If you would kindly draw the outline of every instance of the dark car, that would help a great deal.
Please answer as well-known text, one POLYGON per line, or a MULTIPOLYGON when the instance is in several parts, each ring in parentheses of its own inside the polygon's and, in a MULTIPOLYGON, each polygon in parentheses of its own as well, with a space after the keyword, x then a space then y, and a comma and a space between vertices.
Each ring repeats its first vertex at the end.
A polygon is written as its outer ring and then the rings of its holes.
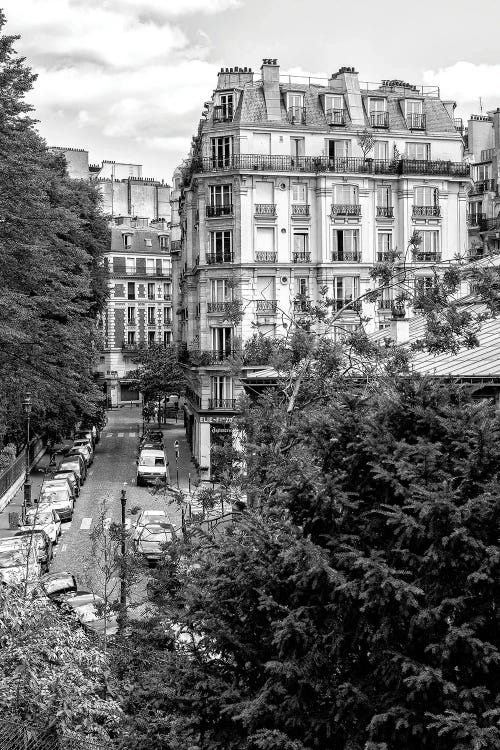
POLYGON ((141 447, 146 442, 157 443, 161 443, 163 447, 163 433, 160 431, 148 430, 141 436, 140 443, 141 447))
POLYGON ((87 474, 87 470, 85 462, 83 458, 79 453, 75 455, 69 455, 63 458, 58 468, 59 471, 64 471, 71 470, 75 472, 80 479, 80 484, 84 484, 87 474))
POLYGON ((42 576, 40 581, 43 592, 50 598, 56 600, 60 600, 64 595, 77 591, 77 583, 75 578, 72 574, 65 572, 60 572, 56 573, 52 573, 42 576))
POLYGON ((66 471, 59 470, 54 473, 53 478, 54 480, 66 478, 72 487, 74 492, 75 496, 78 497, 80 493, 80 482, 79 478, 74 471, 70 470, 66 471))

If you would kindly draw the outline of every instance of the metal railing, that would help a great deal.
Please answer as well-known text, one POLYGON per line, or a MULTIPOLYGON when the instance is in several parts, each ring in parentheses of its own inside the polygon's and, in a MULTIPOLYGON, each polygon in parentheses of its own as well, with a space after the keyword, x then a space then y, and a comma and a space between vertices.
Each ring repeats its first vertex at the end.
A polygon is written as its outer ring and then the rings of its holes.
POLYGON ((292 261, 294 264, 311 263, 311 252, 293 252, 292 257, 292 261))
MULTIPOLYGON (((308 172, 312 173, 327 172, 350 174, 391 174, 402 175, 407 174, 466 177, 470 175, 470 164, 463 162, 454 162, 447 160, 430 160, 402 158, 389 160, 355 157, 299 156, 251 154, 239 154, 224 158, 204 157, 193 159, 192 164, 193 174, 200 173, 235 171, 257 171, 308 172)), ((180 241, 172 241, 171 252, 177 252, 177 242, 180 250, 180 241)))
POLYGON ((425 130, 426 126, 426 115, 421 113, 410 113, 406 115, 406 122, 409 129, 414 130, 425 130))
POLYGON ((353 216, 357 217, 361 215, 361 204, 331 204, 331 216, 353 216))
POLYGON ((255 258, 256 262, 263 263, 277 263, 277 252, 271 251, 256 251, 255 258))
POLYGON ((208 403, 208 409, 235 409, 236 399, 220 398, 209 398, 208 403))
POLYGON ((392 298, 386 297, 382 297, 377 300, 377 303, 378 309, 383 310, 392 310, 393 304, 394 306, 394 301, 392 298))
POLYGON ((292 204, 291 209, 292 216, 310 216, 310 204, 292 204))
POLYGON ((241 350, 230 347, 214 350, 194 349, 186 350, 180 357, 180 361, 185 362, 193 366, 206 366, 220 364, 224 362, 230 357, 241 354, 241 350))
POLYGON ((380 218, 380 217, 387 218, 393 218, 394 214, 394 210, 392 206, 376 206, 376 216, 380 218))
POLYGON ((387 250, 389 251, 378 251, 377 254, 377 262, 383 262, 391 260, 394 258, 393 252, 395 252, 391 250, 387 250))
POLYGON ((418 251, 414 253, 413 260, 417 262, 437 262, 441 261, 441 252, 437 251, 433 252, 433 251, 418 251))
POLYGON ((441 217, 440 206, 432 206, 416 205, 412 205, 412 216, 417 217, 441 217))
POLYGON ((486 180, 478 181, 474 182, 473 191, 475 193, 482 193, 492 191, 493 193, 496 189, 496 183, 494 179, 488 179, 486 180))
POLYGON ((233 214, 233 204, 213 205, 206 205, 206 218, 212 218, 224 216, 229 216, 233 214))
POLYGON ((338 299, 333 300, 333 311, 341 311, 344 307, 348 306, 346 312, 350 311, 353 312, 359 312, 362 308, 361 301, 357 300, 336 298, 338 299))
POLYGON ((346 121, 344 109, 327 109, 325 113, 326 119, 328 125, 344 126, 346 121))
POLYGON ((495 149, 493 148, 487 148, 489 149, 485 149, 481 150, 480 155, 480 161, 482 162, 491 161, 493 158, 494 153, 495 149))
POLYGON ((287 119, 290 124, 306 124, 306 117, 305 108, 301 106, 287 108, 287 119))
POLYGON ((256 312, 276 312, 277 308, 278 302, 277 300, 256 300, 256 312))
POLYGON ((276 215, 276 204, 272 203, 257 203, 254 208, 255 214, 262 215, 276 215))
POLYGON ((337 251, 333 250, 332 253, 332 262, 361 262, 361 252, 356 250, 354 251, 344 251, 346 250, 337 251))
POLYGON ((371 127, 376 128, 389 128, 389 113, 386 111, 382 112, 378 111, 371 111, 369 115, 369 119, 371 127))
POLYGON ((230 301, 223 301, 219 302, 207 302, 207 313, 223 313, 234 307, 234 302, 230 301))
POLYGON ((307 300, 294 300, 293 305, 294 312, 302 312, 306 313, 310 312, 312 306, 312 302, 307 300))
POLYGON ((233 262, 233 257, 234 257, 232 252, 224 252, 220 252, 210 253, 206 253, 206 263, 210 265, 222 263, 229 263, 233 262))
POLYGON ((213 110, 213 119, 214 123, 221 122, 232 122, 233 118, 233 111, 232 107, 216 105, 213 110))

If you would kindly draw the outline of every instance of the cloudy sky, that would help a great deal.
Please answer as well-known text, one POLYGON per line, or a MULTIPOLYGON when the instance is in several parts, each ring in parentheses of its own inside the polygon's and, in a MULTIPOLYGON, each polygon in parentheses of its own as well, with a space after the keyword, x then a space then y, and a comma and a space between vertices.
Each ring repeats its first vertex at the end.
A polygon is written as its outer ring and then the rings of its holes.
POLYGON ((6 33, 22 35, 16 47, 39 76, 30 100, 35 106, 41 132, 49 144, 89 149, 91 163, 108 159, 144 164, 144 175, 170 181, 173 170, 187 152, 205 101, 211 96, 220 66, 249 66, 258 71, 263 57, 278 58, 283 72, 329 75, 343 65, 355 65, 362 81, 377 81, 383 78, 402 78, 410 82, 439 84, 443 97, 458 101, 457 116, 480 112, 480 97, 484 112, 500 105, 500 50, 497 37, 500 19, 500 0, 421 0, 409 2, 405 0, 254 0, 0 0, 7 17, 6 33))

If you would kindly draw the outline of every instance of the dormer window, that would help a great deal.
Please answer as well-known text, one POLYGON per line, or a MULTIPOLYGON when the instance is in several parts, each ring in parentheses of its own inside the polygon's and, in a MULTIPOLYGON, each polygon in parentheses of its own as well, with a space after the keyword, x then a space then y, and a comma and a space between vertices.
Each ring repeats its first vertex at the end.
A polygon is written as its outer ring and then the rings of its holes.
POLYGON ((305 124, 305 119, 304 96, 302 93, 287 92, 287 113, 288 121, 292 124, 305 124))
POLYGON ((325 115, 327 120, 327 124, 332 125, 338 125, 342 126, 345 125, 345 112, 344 97, 341 95, 325 95, 325 115))
POLYGON ((123 248, 126 249, 130 248, 132 245, 132 234, 130 233, 124 233, 123 235, 122 233, 122 238, 123 248))
POLYGON ((369 97, 368 103, 370 126, 376 128, 381 128, 379 127, 387 128, 389 124, 388 120, 387 103, 386 99, 381 97, 369 97))
POLYGON ((234 93, 232 92, 218 94, 218 102, 214 108, 214 114, 213 116, 214 122, 232 122, 233 118, 234 104, 234 93))
POLYGON ((405 116, 408 128, 414 130, 425 130, 426 124, 426 117, 423 113, 423 101, 419 100, 405 99, 405 116))
POLYGON ((164 250, 168 250, 169 248, 169 236, 167 235, 159 235, 159 241, 160 249, 164 250))

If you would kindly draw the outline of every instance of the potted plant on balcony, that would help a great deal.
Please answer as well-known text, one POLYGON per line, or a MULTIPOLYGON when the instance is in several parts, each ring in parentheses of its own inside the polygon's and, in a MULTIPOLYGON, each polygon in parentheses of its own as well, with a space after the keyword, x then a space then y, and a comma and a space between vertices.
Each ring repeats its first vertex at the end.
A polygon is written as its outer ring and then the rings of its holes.
POLYGON ((363 160, 367 163, 368 167, 368 171, 373 171, 373 158, 368 157, 369 152, 373 149, 375 142, 375 138, 373 134, 366 128, 358 134, 357 142, 361 149, 363 153, 363 160))

